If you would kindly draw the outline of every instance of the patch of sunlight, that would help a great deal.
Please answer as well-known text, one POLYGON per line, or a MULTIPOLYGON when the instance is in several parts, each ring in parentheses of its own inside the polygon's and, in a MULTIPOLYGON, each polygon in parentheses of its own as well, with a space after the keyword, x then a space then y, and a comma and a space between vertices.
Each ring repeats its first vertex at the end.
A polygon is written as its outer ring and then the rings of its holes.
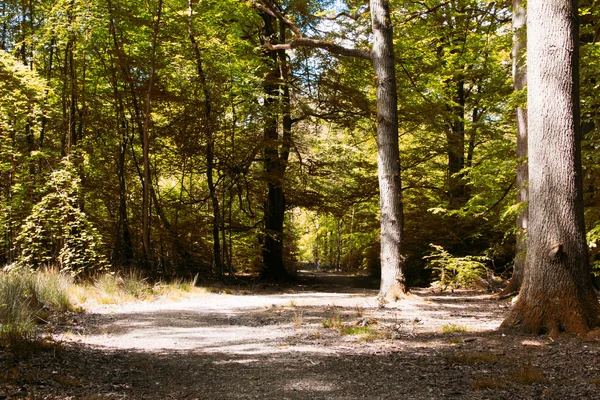
POLYGON ((521 340, 521 345, 526 346, 530 346, 541 347, 545 345, 545 343, 541 341, 533 340, 523 340, 522 342, 521 340))
POLYGON ((234 359, 228 360, 216 361, 213 363, 217 365, 236 364, 247 364, 260 362, 261 360, 254 358, 252 359, 244 359, 232 360, 234 359))
POLYGON ((333 384, 322 381, 315 379, 300 379, 289 382, 285 388, 286 390, 297 391, 323 392, 330 392, 336 389, 336 388, 333 384))

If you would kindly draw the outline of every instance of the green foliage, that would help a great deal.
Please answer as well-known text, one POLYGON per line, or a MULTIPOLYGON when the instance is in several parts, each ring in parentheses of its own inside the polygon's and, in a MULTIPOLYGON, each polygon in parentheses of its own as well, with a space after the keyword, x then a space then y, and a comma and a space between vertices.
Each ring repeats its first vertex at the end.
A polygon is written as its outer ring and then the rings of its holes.
POLYGON ((429 261, 427 268, 433 271, 435 281, 432 283, 444 289, 448 287, 456 288, 473 286, 487 274, 488 269, 485 262, 489 260, 486 256, 471 256, 457 257, 453 256, 442 247, 437 245, 431 244, 431 254, 423 258, 429 261))
POLYGON ((58 265, 61 271, 68 272, 73 275, 88 274, 102 269, 107 265, 107 261, 101 250, 101 238, 81 208, 80 180, 70 161, 66 160, 62 164, 62 169, 53 172, 45 186, 45 193, 41 200, 33 207, 30 215, 25 219, 17 239, 22 250, 19 264, 25 267, 38 268, 44 266, 58 265))

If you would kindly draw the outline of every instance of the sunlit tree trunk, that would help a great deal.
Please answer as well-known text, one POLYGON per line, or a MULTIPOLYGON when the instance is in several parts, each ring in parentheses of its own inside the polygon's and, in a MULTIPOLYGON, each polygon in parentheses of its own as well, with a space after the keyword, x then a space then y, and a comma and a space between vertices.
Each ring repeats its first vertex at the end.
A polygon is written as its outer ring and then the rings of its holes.
POLYGON ((533 0, 528 2, 527 29, 527 43, 529 187, 529 222, 527 242, 526 271, 518 301, 503 323, 503 327, 516 327, 527 332, 556 334, 560 332, 584 333, 599 324, 599 306, 591 281, 583 214, 582 181, 579 117, 578 34, 577 0, 533 0))
POLYGON ((372 58, 376 79, 378 139, 378 171, 380 195, 381 223, 381 283, 379 296, 383 299, 392 300, 401 296, 406 291, 403 269, 402 245, 403 227, 403 211, 401 185, 398 130, 397 97, 392 34, 392 24, 390 19, 389 2, 385 0, 371 0, 370 5, 372 20, 373 43, 372 58))

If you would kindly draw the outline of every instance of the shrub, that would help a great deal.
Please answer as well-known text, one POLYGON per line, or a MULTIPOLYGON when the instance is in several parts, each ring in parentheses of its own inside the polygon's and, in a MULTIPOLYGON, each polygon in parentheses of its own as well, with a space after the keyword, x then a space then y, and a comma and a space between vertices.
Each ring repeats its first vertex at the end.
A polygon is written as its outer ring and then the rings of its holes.
POLYGON ((108 261, 101 251, 101 239, 99 234, 80 207, 80 191, 81 183, 76 170, 67 158, 62 163, 63 168, 53 172, 44 188, 45 194, 42 198, 32 209, 30 214, 25 220, 17 238, 21 251, 19 265, 24 268, 38 268, 43 266, 58 265, 61 270, 76 275, 83 273, 89 274, 108 265, 108 261))
POLYGON ((474 285, 487 275, 488 269, 484 263, 490 259, 483 256, 475 256, 455 257, 449 253, 441 246, 431 244, 432 249, 431 254, 423 258, 430 261, 427 267, 434 272, 434 278, 438 280, 432 283, 438 285, 444 289, 448 287, 469 287, 474 285))

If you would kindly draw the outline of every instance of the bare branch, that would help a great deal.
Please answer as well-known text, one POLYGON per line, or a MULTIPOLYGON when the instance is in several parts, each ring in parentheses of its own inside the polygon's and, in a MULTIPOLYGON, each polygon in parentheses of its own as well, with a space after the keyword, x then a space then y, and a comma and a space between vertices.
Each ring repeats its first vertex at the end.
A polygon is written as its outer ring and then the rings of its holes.
POLYGON ((278 19, 286 24, 294 32, 294 37, 289 43, 283 44, 271 44, 267 38, 264 38, 265 45, 270 51, 283 50, 289 50, 298 47, 304 47, 319 48, 341 56, 353 57, 371 60, 371 51, 366 49, 354 49, 345 47, 326 40, 316 39, 303 37, 302 33, 299 27, 290 20, 281 14, 273 5, 270 1, 266 0, 267 6, 252 0, 249 3, 257 9, 266 13, 278 19))
POLYGON ((344 56, 360 58, 370 60, 371 58, 371 51, 366 49, 355 49, 344 47, 328 41, 310 38, 301 37, 297 37, 287 44, 272 44, 265 40, 265 44, 269 50, 288 50, 300 47, 307 47, 324 49, 334 54, 344 56))

